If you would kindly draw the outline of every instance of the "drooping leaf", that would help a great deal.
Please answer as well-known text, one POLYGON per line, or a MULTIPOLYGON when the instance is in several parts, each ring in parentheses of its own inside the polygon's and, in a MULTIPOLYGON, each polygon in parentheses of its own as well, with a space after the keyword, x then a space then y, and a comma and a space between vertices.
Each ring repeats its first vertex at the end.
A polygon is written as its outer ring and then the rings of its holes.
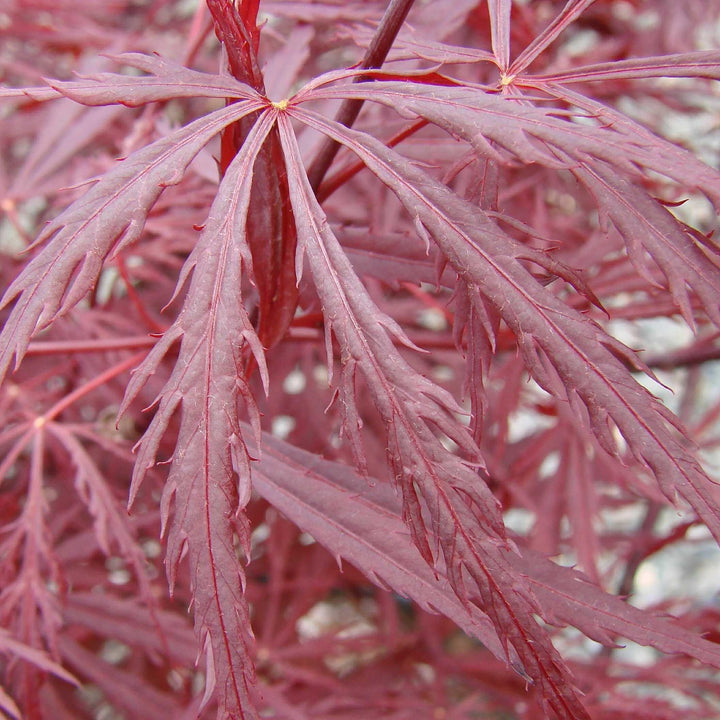
MULTIPOLYGON (((253 485, 256 490, 299 527, 325 546, 339 559, 344 559, 354 564, 381 587, 388 588, 416 602, 423 608, 446 615, 467 633, 477 638, 501 660, 505 660, 505 650, 488 616, 475 606, 462 604, 447 583, 435 575, 414 546, 398 511, 390 512, 397 504, 396 497, 388 497, 383 507, 364 497, 369 482, 347 466, 323 460, 265 434, 263 438, 261 459, 253 469, 253 485), (351 488, 357 483, 355 493, 351 488)), ((372 495, 392 495, 391 488, 379 483, 373 488, 372 495)), ((522 668, 515 654, 511 661, 516 668, 522 668)))
POLYGON ((467 287, 471 297, 482 295, 495 308, 515 334, 529 371, 547 391, 567 400, 580 419, 586 417, 603 448, 612 455, 618 453, 610 425, 617 426, 636 458, 653 472, 666 496, 674 502, 676 492, 686 499, 716 536, 720 539, 720 509, 717 485, 708 478, 691 452, 686 449, 675 427, 677 422, 671 412, 635 381, 620 356, 637 365, 628 349, 602 331, 600 327, 572 309, 534 279, 520 260, 533 255, 504 233, 491 218, 367 134, 340 127, 306 110, 292 109, 292 113, 311 126, 349 147, 396 194, 408 211, 422 223, 467 287))
MULTIPOLYGON (((245 234, 255 159, 272 126, 272 112, 262 115, 224 176, 219 193, 198 243, 182 269, 179 288, 190 278, 187 296, 178 318, 146 358, 129 385, 121 412, 125 410, 171 348, 180 341, 179 356, 172 374, 157 400, 158 407, 140 445, 131 491, 132 500, 148 469, 154 464, 159 444, 174 415, 179 411, 181 416, 171 471, 163 493, 163 523, 167 538, 166 568, 173 587, 180 562, 187 551, 190 565, 196 633, 206 661, 206 702, 217 687, 221 711, 232 717, 255 718, 252 690, 254 683, 252 656, 252 634, 247 604, 242 594, 244 575, 234 545, 233 528, 229 520, 240 513, 250 498, 250 461, 238 422, 244 406, 257 419, 254 402, 245 377, 245 366, 251 352, 266 379, 263 351, 243 303, 241 282, 243 273, 252 273, 252 261, 245 234)), ((249 531, 243 515, 238 516, 241 547, 248 553, 249 531)))
MULTIPOLYGON (((480 156, 508 161, 514 159, 528 164, 537 163, 553 168, 570 168, 578 164, 582 166, 596 159, 607 161, 621 174, 629 178, 639 178, 638 167, 649 170, 700 190, 714 200, 720 199, 720 174, 691 154, 643 130, 633 123, 604 122, 606 118, 599 114, 597 123, 586 124, 570 121, 573 114, 554 108, 545 108, 494 94, 472 87, 442 87, 413 83, 375 81, 371 86, 364 83, 318 87, 307 93, 298 92, 298 101, 350 97, 383 104, 408 117, 420 116, 454 135, 467 141, 480 156), (552 148, 559 148, 567 158, 557 157, 552 148), (674 148, 671 157, 666 157, 664 151, 667 146, 674 148)), ((566 97, 582 97, 572 91, 552 85, 548 88, 566 97)), ((609 108, 607 117, 623 117, 609 108)))
POLYGON ((531 584, 540 604, 547 609, 548 615, 563 623, 575 626, 587 636, 610 646, 620 637, 629 639, 642 645, 653 647, 665 653, 683 653, 713 667, 720 667, 720 647, 715 643, 687 631, 670 617, 656 614, 638 609, 623 599, 603 592, 582 574, 570 568, 560 567, 551 561, 529 552, 523 552, 520 557, 513 557, 512 561, 519 572, 527 573, 531 584))
POLYGON ((503 0, 392 0, 413 10, 381 70, 354 84, 361 53, 375 45, 389 0, 212 1, 219 51, 205 3, 86 0, 23 0, 0 11, 0 82, 17 86, 57 75, 48 88, 0 88, 0 281, 5 289, 36 261, 1 311, 0 361, 17 362, 34 332, 18 371, 0 384, 0 605, 9 636, 20 644, 3 656, 0 710, 15 717, 84 718, 109 712, 134 717, 197 717, 202 711, 193 664, 204 650, 207 695, 216 687, 220 718, 254 714, 250 665, 257 661, 262 714, 307 720, 456 716, 580 716, 573 691, 596 720, 708 719, 717 706, 717 615, 687 582, 669 606, 681 622, 638 610, 598 589, 619 571, 625 593, 642 557, 692 544, 684 534, 702 530, 692 514, 673 527, 655 521, 678 487, 717 534, 717 491, 695 464, 692 443, 713 450, 720 407, 703 366, 717 356, 718 247, 705 198, 720 202, 712 136, 718 52, 695 52, 717 20, 718 2, 658 0, 620 4, 602 0, 534 3, 503 0), (373 580, 444 613, 520 671, 520 675, 437 618, 369 588, 354 568, 341 572, 323 550, 276 513, 278 508, 373 580), (685 430, 631 379, 644 366, 602 330, 632 330, 648 366, 676 371, 667 377, 685 430), (164 599, 115 566, 124 560, 159 571, 159 481, 170 470, 163 507, 174 598, 164 599), (306 189, 303 162, 312 164, 320 134, 345 143, 330 174, 306 189), (108 160, 222 105, 236 107, 208 117, 221 141, 204 122, 177 132, 157 156, 147 147, 116 166, 108 160), (120 428, 113 425, 130 353, 157 345, 131 386, 120 428), (128 479, 129 448, 150 422, 132 487, 132 518, 116 511, 128 479), (673 654, 634 668, 615 647, 626 637, 673 654), (357 135, 322 121, 347 99, 364 103, 357 135), (78 691, 21 655, 30 646, 92 687, 78 691), (107 49, 148 51, 116 57, 120 72, 84 76, 95 54, 107 49), (574 554, 594 581, 526 550, 527 546, 574 554), (90 192, 66 212, 78 184, 111 166, 103 198, 90 192), (43 235, 54 260, 38 246, 21 256, 43 220, 75 212, 43 235), (583 637, 554 627, 569 622, 609 647, 587 653, 583 637), (254 440, 260 423, 298 446, 254 440), (556 662, 550 638, 558 637, 575 680, 556 662), (155 424, 131 398, 157 399, 155 424), (675 134, 674 115, 692 120, 699 132, 675 134), (252 479, 274 504, 256 496, 242 509, 252 479), (505 533, 501 520, 520 523, 527 538, 505 533), (249 614, 261 634, 255 654, 248 626, 249 614), (283 115, 285 150, 270 116, 283 115), (242 554, 253 554, 244 595, 242 554), (350 449, 369 478, 351 470, 350 449), (322 341, 334 377, 328 389, 322 341), (157 456, 169 466, 144 473, 157 456), (186 259, 172 306, 165 306, 186 259), (542 695, 546 713, 526 702, 542 695), (699 334, 690 340, 679 313, 699 334), (704 215, 688 221, 697 199, 704 215), (529 694, 524 671, 537 679, 529 694))
POLYGON ((517 576, 513 576, 500 550, 506 543, 496 500, 468 465, 446 450, 432 432, 432 424, 461 446, 472 451, 472 443, 464 428, 451 420, 450 412, 456 409, 445 393, 409 368, 392 345, 391 337, 406 340, 396 323, 379 311, 354 273, 311 190, 287 115, 280 115, 278 122, 287 164, 293 210, 298 229, 298 267, 305 257, 324 308, 326 331, 332 331, 342 347, 343 365, 340 392, 345 409, 345 422, 356 446, 360 445, 358 418, 355 408, 355 370, 360 370, 387 429, 388 459, 403 496, 403 518, 410 527, 414 542, 428 563, 445 564, 453 588, 463 603, 478 603, 491 618, 503 641, 514 648, 524 666, 524 672, 542 687, 542 698, 560 718, 576 718, 588 716, 570 681, 570 672, 533 616, 537 609, 532 597, 517 576))
POLYGON ((713 255, 712 251, 699 245, 680 223, 661 204, 631 182, 617 176, 605 163, 595 162, 592 168, 576 168, 574 172, 596 197, 601 213, 606 214, 624 238, 632 261, 644 277, 654 283, 650 266, 656 265, 660 268, 673 298, 690 326, 695 326, 691 304, 692 294, 699 299, 708 316, 716 325, 720 325, 720 308, 717 303, 720 292, 720 254, 713 255))
MULTIPOLYGON (((263 456, 257 466, 257 487, 259 492, 278 507, 302 529, 314 534, 330 551, 347 559, 399 592, 407 592, 413 597, 423 586, 432 607, 458 622, 466 611, 448 595, 440 577, 431 583, 421 567, 410 537, 402 528, 398 499, 381 483, 371 484, 350 468, 322 460, 271 437, 263 436, 263 456), (403 558, 404 569, 413 568, 412 576, 394 567, 392 576, 384 575, 392 569, 381 557, 390 544, 394 547, 389 557, 403 558)), ((683 653, 715 667, 720 667, 720 646, 688 631, 671 618, 641 610, 618 597, 605 592, 576 570, 558 565, 539 554, 523 548, 520 553, 507 553, 508 562, 529 581, 545 616, 555 623, 574 626, 598 642, 613 646, 619 637, 653 647, 665 653, 683 653)), ((475 635, 479 626, 462 624, 463 628, 475 635)), ((474 608, 470 608, 473 623, 482 619, 474 608)), ((480 639, 485 642, 489 639, 484 633, 480 639)))

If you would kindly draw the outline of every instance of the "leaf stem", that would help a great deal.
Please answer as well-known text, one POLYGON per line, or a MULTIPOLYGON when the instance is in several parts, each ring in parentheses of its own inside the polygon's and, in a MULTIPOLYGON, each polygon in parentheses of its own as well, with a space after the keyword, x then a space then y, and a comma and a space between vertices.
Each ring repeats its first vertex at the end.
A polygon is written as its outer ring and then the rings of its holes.
POLYGON ((58 341, 39 341, 31 342, 25 354, 29 356, 60 354, 104 352, 152 347, 157 341, 157 337, 143 335, 139 336, 116 338, 109 338, 86 340, 58 341))
MULTIPOLYGON (((366 166, 359 160, 338 171, 321 184, 316 193, 316 197, 321 203, 340 187, 366 166)), ((388 147, 394 147, 401 142, 427 125, 429 121, 424 118, 420 118, 385 142, 388 147)))
MULTIPOLYGON (((375 69, 381 67, 393 43, 415 0, 391 0, 361 63, 359 68, 366 69, 375 69)), ((309 168, 308 177, 313 191, 317 191, 331 164, 340 147, 336 141, 326 137, 315 159, 309 168)), ((334 120, 347 127, 352 127, 365 101, 361 99, 346 99, 342 104, 334 120)), ((363 77, 359 77, 352 82, 360 82, 364 81, 363 77)))
POLYGON ((145 357, 146 353, 136 353, 111 367, 65 396, 54 405, 46 412, 37 418, 34 423, 36 428, 42 427, 45 423, 53 420, 61 413, 82 397, 116 377, 129 370, 140 362, 145 357))

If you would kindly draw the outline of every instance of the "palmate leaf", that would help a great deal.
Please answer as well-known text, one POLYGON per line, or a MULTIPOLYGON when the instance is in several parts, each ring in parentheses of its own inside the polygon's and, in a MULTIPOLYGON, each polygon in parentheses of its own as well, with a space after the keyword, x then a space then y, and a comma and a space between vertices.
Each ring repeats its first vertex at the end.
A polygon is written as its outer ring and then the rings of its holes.
POLYGON ((221 717, 255 718, 253 697, 254 671, 251 657, 252 635, 247 604, 242 595, 244 578, 235 547, 232 517, 236 517, 242 550, 249 552, 249 534, 245 517, 238 515, 250 497, 250 461, 238 422, 243 403, 255 420, 255 432, 260 432, 254 402, 244 379, 247 356, 251 353, 267 381, 263 350, 243 304, 241 286, 243 274, 251 275, 251 257, 246 238, 246 222, 252 184, 252 166, 275 121, 271 110, 260 117, 225 174, 202 235, 183 268, 178 287, 191 275, 187 296, 179 316, 138 369, 129 384, 121 412, 125 410, 174 344, 180 342, 179 354, 171 376, 156 402, 159 406, 140 444, 131 490, 131 501, 149 468, 155 463, 158 446, 174 414, 182 411, 176 446, 162 501, 164 531, 167 535, 166 565, 170 582, 174 586, 178 566, 186 551, 189 556, 196 634, 206 656, 206 701, 217 685, 221 717))
MULTIPOLYGON (((281 137, 298 242, 295 272, 309 271, 323 307, 330 356, 332 334, 341 348, 340 396, 347 435, 362 467, 361 418, 354 399, 358 385, 367 388, 384 426, 390 464, 402 493, 402 519, 410 529, 411 545, 396 515, 348 501, 321 476, 359 478, 321 463, 305 478, 293 463, 311 458, 279 450, 257 474, 258 486, 340 555, 351 556, 370 576, 418 598, 444 611, 533 679, 558 717, 587 717, 567 669, 533 615, 555 621, 576 620, 586 634, 609 642, 612 634, 637 634, 642 615, 610 600, 578 575, 529 555, 519 556, 506 536, 497 501, 475 471, 481 459, 452 396, 409 367, 395 345, 411 345, 396 322, 379 310, 355 272, 309 185, 290 119, 298 120, 347 146, 399 197, 423 237, 429 235, 458 275, 468 338, 483 350, 473 358, 475 390, 483 380, 483 362, 492 354, 500 316, 514 332, 528 368, 544 387, 569 403, 610 453, 617 452, 611 430, 616 424, 639 460, 652 468, 669 498, 678 489, 715 533, 720 536, 716 492, 672 427, 673 417, 633 380, 624 363, 633 357, 590 321, 570 309, 526 269, 530 261, 574 283, 573 274, 511 239, 493 219, 371 136, 346 129, 299 107, 300 101, 349 98, 374 100, 414 118, 420 116, 473 144, 476 152, 498 162, 542 164, 572 171, 592 190, 622 235, 650 233, 641 250, 626 238, 637 261, 646 250, 657 259, 677 303, 689 318, 692 291, 716 320, 713 294, 718 286, 712 259, 653 201, 631 184, 646 167, 678 180, 686 173, 676 155, 668 169, 651 140, 610 127, 585 127, 546 111, 466 88, 443 88, 387 82, 331 88, 316 79, 292 101, 274 105, 232 78, 198 73, 156 58, 129 55, 122 62, 152 75, 140 78, 105 73, 52 87, 85 105, 120 103, 131 106, 179 97, 212 97, 238 101, 139 151, 118 165, 46 229, 40 239, 48 243, 7 292, 2 304, 17 301, 0 339, 0 372, 22 357, 31 336, 78 302, 97 281, 105 257, 137 240, 151 206, 167 184, 178 183, 191 160, 211 137, 236 121, 262 111, 221 183, 206 226, 179 279, 178 288, 189 286, 181 313, 134 376, 125 397, 124 411, 177 343, 179 355, 141 446, 131 491, 133 498, 169 427, 179 413, 179 431, 163 501, 168 573, 172 585, 181 557, 189 555, 197 638, 206 655, 206 700, 217 687, 221 717, 254 717, 251 628, 234 533, 247 550, 247 525, 242 510, 249 497, 251 463, 240 418, 249 413, 258 435, 258 417, 245 377, 250 355, 268 384, 261 344, 243 303, 242 280, 254 278, 246 217, 260 157, 272 132, 281 137), (404 539, 395 562, 409 563, 410 573, 392 567, 393 551, 348 533, 357 522, 370 528, 393 527, 404 539), (649 212, 647 219, 623 212, 621 199, 625 189, 649 212), (464 461, 441 444, 445 437, 459 444, 464 461), (593 604, 611 603, 599 621, 592 612, 593 604), (500 637, 493 636, 483 612, 490 618, 500 637), (419 558, 436 566, 437 579, 419 558)), ((490 2, 495 58, 504 70, 509 60, 509 1, 490 2)), ((692 641, 651 623, 648 642, 671 652, 690 649, 692 641)), ((717 175, 707 170, 695 184, 712 197, 719 197, 717 175)), ((714 649, 701 642, 695 656, 717 665, 714 649)), ((589 4, 568 2, 566 19, 589 4)), ((473 399, 476 415, 483 400, 473 399)))
MULTIPOLYGON (((399 111, 412 111, 468 141, 481 155, 493 152, 486 140, 490 140, 524 162, 537 162, 551 167, 559 163, 573 172, 599 200, 601 207, 617 225, 636 262, 639 254, 632 251, 642 245, 650 254, 666 276, 672 295, 688 322, 693 325, 687 294, 696 294, 711 319, 720 326, 717 297, 720 292, 720 256, 699 245, 668 212, 657 206, 657 202, 632 181, 639 178, 637 169, 618 162, 619 158, 631 159, 638 167, 651 170, 704 193, 715 202, 720 202, 720 175, 692 155, 628 122, 618 122, 618 113, 604 112, 591 103, 580 104, 591 112, 599 111, 599 122, 612 115, 612 123, 607 126, 579 126, 554 116, 553 112, 525 106, 472 89, 443 88, 437 91, 402 90, 393 107, 399 111), (442 109, 444 102, 453 107, 453 113, 442 109)), ((381 93, 372 99, 383 103, 381 93)), ((565 91, 555 90, 563 98, 565 91)), ((708 53, 708 61, 716 56, 708 53)))
MULTIPOLYGON (((189 551, 197 636, 206 658, 206 702, 217 687, 221 713, 228 717, 255 717, 251 651, 252 637, 247 606, 242 597, 243 576, 235 548, 235 531, 241 533, 241 546, 247 550, 247 528, 243 517, 229 522, 249 500, 249 460, 236 422, 243 402, 252 414, 254 404, 244 381, 244 365, 250 352, 267 382, 262 349, 242 303, 240 288, 243 277, 252 277, 252 259, 244 236, 254 160, 272 127, 272 116, 258 121, 237 158, 228 168, 206 226, 178 281, 179 289, 192 274, 188 298, 179 317, 138 370, 128 388, 123 411, 171 347, 181 339, 180 361, 159 399, 158 410, 142 442, 131 489, 132 501, 148 468, 154 463, 156 450, 173 412, 183 406, 174 464, 163 497, 164 524, 168 540, 166 563, 172 586, 181 557, 189 551)), ((0 372, 5 372, 14 354, 20 360, 32 335, 77 304, 97 282, 105 259, 138 239, 150 209, 166 186, 179 183, 191 161, 216 133, 267 105, 256 92, 230 78, 196 72, 160 59, 135 54, 118 57, 121 62, 154 75, 141 78, 105 73, 54 85, 62 94, 86 105, 120 103, 131 106, 179 97, 236 98, 236 102, 195 121, 131 155, 105 174, 89 191, 47 226, 37 242, 46 244, 7 291, 3 303, 18 299, 3 330, 0 372)))
POLYGON ((409 213, 425 227, 468 289, 471 298, 482 296, 495 308, 515 334, 529 370, 548 392, 567 399, 580 419, 586 416, 600 444, 611 454, 618 453, 610 425, 617 426, 636 458, 653 471, 665 495, 674 502, 676 492, 686 499, 714 534, 720 540, 720 510, 717 486, 707 476, 677 434, 675 417, 633 378, 620 356, 636 364, 630 352, 607 334, 601 328, 563 303, 553 292, 536 281, 520 260, 528 257, 528 251, 503 232, 491 218, 372 137, 325 120, 310 111, 293 108, 288 112, 351 149, 397 195, 409 213))
MULTIPOLYGON (((449 415, 456 408, 449 395, 407 366, 392 343, 392 335, 405 342, 399 327, 376 307, 345 256, 311 190, 287 113, 278 118, 290 185, 290 196, 298 232, 298 266, 304 255, 323 307, 327 332, 333 331, 342 349, 343 365, 340 389, 348 432, 357 447, 359 443, 355 398, 356 368, 361 372, 386 429, 389 461, 403 496, 403 518, 409 525, 416 545, 427 561, 439 566, 444 563, 454 590, 462 602, 479 604, 490 617, 507 646, 512 645, 524 667, 524 672, 540 686, 543 700, 560 718, 582 718, 588 716, 573 686, 570 673, 548 637, 533 618, 539 609, 524 581, 512 571, 502 549, 508 550, 498 503, 471 467, 445 448, 431 430, 433 426, 471 453, 474 447, 467 430, 449 415)), ((509 646, 505 657, 511 658, 509 646)))

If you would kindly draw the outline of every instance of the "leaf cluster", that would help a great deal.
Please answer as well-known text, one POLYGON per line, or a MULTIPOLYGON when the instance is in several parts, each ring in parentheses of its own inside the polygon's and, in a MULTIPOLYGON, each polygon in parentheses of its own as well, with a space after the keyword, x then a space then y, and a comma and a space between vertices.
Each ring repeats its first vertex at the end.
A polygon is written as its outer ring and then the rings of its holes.
POLYGON ((720 405, 711 380, 720 348, 720 255, 714 233, 720 198, 720 171, 701 133, 678 132, 672 120, 710 117, 717 112, 720 51, 701 48, 701 28, 720 18, 717 0, 666 2, 458 0, 367 2, 226 0, 86 3, 29 1, 0 13, 1 195, 0 472, 0 712, 13 718, 164 717, 408 718, 412 717, 631 718, 709 718, 719 708, 717 611, 687 588, 674 588, 642 610, 632 602, 641 569, 665 553, 720 541, 720 491, 710 471, 720 405), (635 663, 626 641, 649 648, 647 666, 635 663))

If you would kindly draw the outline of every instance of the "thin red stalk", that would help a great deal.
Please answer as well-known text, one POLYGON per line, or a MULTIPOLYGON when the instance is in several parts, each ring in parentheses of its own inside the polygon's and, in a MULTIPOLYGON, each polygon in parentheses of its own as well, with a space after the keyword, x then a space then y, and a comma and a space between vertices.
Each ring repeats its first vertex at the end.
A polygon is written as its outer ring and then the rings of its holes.
POLYGON ((186 45, 186 53, 183 59, 183 64, 189 67, 194 60, 196 55, 202 46, 213 26, 212 19, 206 19, 206 13, 207 7, 205 3, 200 3, 195 11, 190 29, 188 33, 188 37, 186 45))
MULTIPOLYGON (((366 166, 360 160, 352 163, 345 168, 338 171, 324 182, 319 188, 316 194, 319 201, 323 202, 339 188, 347 182, 366 166)), ((385 144, 389 147, 394 147, 404 140, 411 136, 428 124, 426 119, 422 118, 417 120, 388 140, 385 144)))
POLYGON ((37 418, 35 422, 37 427, 49 421, 54 419, 62 412, 78 400, 109 381, 127 371, 137 364, 145 357, 145 353, 137 353, 117 364, 112 366, 102 373, 67 395, 50 408, 47 412, 37 418))
MULTIPOLYGON (((375 69, 381 67, 401 27, 415 0, 392 0, 389 5, 383 17, 361 64, 361 69, 375 69)), ((326 137, 319 151, 308 172, 308 178, 313 189, 316 193, 340 147, 336 141, 326 137)), ((365 101, 357 99, 346 99, 342 104, 334 120, 347 127, 352 127, 365 101)), ((354 82, 364 81, 362 77, 358 77, 354 82)))
MULTIPOLYGON (((647 508, 643 520, 635 534, 637 540, 627 559, 622 577, 619 583, 617 594, 624 598, 629 597, 632 593, 636 575, 641 563, 657 550, 653 543, 647 543, 654 538, 652 534, 662 506, 657 503, 652 503, 647 508)), ((612 655, 615 648, 606 645, 600 652, 600 656, 609 659, 612 655)))
POLYGON ((159 324, 153 319, 136 291, 128 272, 126 264, 122 255, 117 255, 116 260, 118 271, 124 283, 129 298, 148 328, 151 332, 162 333, 167 329, 159 324))
POLYGON ((427 307, 441 312, 448 323, 452 324, 454 318, 454 314, 448 310, 447 306, 432 295, 424 290, 416 284, 409 282, 403 282, 402 287, 410 294, 417 298, 427 307))
POLYGON ((80 341, 39 341, 31 342, 25 354, 29 356, 82 353, 102 352, 143 348, 150 348, 157 342, 157 338, 146 336, 133 336, 135 337, 99 339, 80 341))
POLYGON ((644 362, 653 367, 660 369, 673 369, 681 366, 685 367, 699 365, 709 361, 720 359, 720 346, 716 345, 685 348, 664 355, 654 354, 651 356, 644 358, 644 362))
MULTIPOLYGON (((631 552, 626 563, 622 578, 619 584, 617 594, 623 597, 629 596, 632 592, 636 574, 640 565, 655 549, 644 544, 635 547, 631 552)), ((661 507, 659 503, 653 503, 647 509, 642 523, 636 532, 636 537, 643 541, 652 540, 652 534, 660 512, 661 507)))

